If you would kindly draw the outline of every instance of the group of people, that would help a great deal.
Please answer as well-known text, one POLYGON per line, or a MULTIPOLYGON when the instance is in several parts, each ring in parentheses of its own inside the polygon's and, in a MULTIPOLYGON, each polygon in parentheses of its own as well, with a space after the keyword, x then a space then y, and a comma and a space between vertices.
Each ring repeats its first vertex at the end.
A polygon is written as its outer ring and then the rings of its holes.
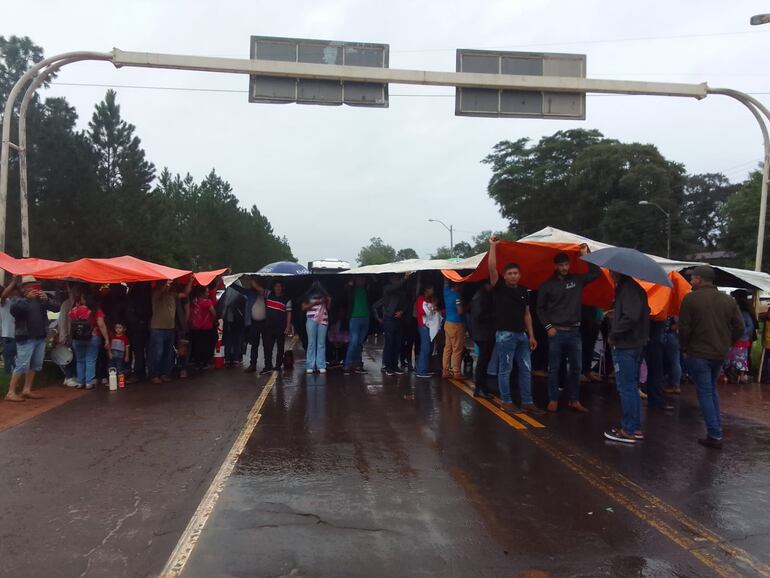
POLYGON ((156 384, 171 381, 174 375, 185 379, 189 367, 206 368, 212 357, 217 337, 217 284, 193 287, 192 275, 186 284, 172 281, 101 285, 69 281, 58 296, 43 290, 41 283, 32 276, 17 276, 3 288, 0 298, 0 324, 2 328, 4 369, 12 377, 6 400, 18 402, 37 397, 32 390, 35 374, 42 369, 48 337, 57 345, 69 349, 72 354, 71 361, 64 366, 66 386, 91 390, 99 383, 107 383, 109 372, 129 382, 147 379, 156 384), (51 326, 49 312, 58 313, 58 320, 51 326), (16 390, 23 379, 22 392, 16 390))
MULTIPOLYGON (((469 301, 462 285, 443 279, 440 294, 429 276, 419 287, 413 275, 391 276, 381 288, 363 276, 330 280, 331 291, 317 278, 299 295, 296 310, 282 279, 269 284, 259 277, 246 276, 226 289, 218 279, 207 287, 172 281, 101 286, 68 282, 61 301, 46 292, 34 277, 16 277, 1 291, 0 304, 4 365, 11 378, 7 401, 22 401, 36 396, 32 389, 35 373, 42 369, 50 312, 59 312, 56 341, 71 348, 74 359, 65 369, 67 386, 92 389, 112 370, 133 380, 148 379, 157 384, 187 376, 188 366, 205 370, 213 357, 220 319, 222 323, 225 366, 241 366, 247 346, 252 346, 245 372, 256 372, 260 343, 263 350, 262 374, 291 365, 292 353, 286 350, 286 337, 298 332, 306 350, 306 373, 326 373, 328 363, 340 365, 345 373, 364 373, 363 345, 376 324, 383 335, 382 371, 390 377, 415 369, 415 376, 465 379, 466 333, 470 335, 478 350, 474 376, 476 396, 492 398, 487 378, 493 366, 502 409, 513 414, 525 412, 535 415, 558 411, 562 389, 566 389, 566 408, 581 413, 589 413, 580 398, 588 333, 589 358, 599 330, 587 332, 582 290, 601 276, 600 268, 589 263, 587 273, 572 274, 569 256, 561 252, 554 257, 554 275, 538 288, 536 297, 520 284, 523 272, 517 263, 497 263, 498 239, 491 238, 488 260, 489 276, 469 301), (532 394, 533 356, 540 346, 538 338, 547 340, 548 401, 544 410, 535 405, 532 394), (510 384, 514 373, 521 402, 515 405, 510 384)), ((715 289, 713 268, 701 266, 692 271, 693 291, 684 298, 678 319, 651 320, 645 291, 634 279, 614 272, 615 302, 607 317, 606 339, 622 407, 621 424, 604 432, 609 440, 633 444, 645 439, 641 424, 640 371, 646 361, 649 406, 669 408, 662 389, 664 358, 669 360, 671 393, 678 393, 681 379, 680 354, 695 385, 708 434, 699 443, 718 449, 723 443, 716 384, 724 368, 743 382, 748 374, 749 352, 758 324, 743 294, 727 295, 715 289)))

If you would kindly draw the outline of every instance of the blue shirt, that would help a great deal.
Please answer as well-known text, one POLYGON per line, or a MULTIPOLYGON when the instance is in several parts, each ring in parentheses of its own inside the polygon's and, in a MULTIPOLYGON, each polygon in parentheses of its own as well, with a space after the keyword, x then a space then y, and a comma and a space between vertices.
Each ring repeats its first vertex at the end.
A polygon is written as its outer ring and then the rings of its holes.
POLYGON ((457 300, 461 299, 462 293, 459 289, 454 291, 450 289, 449 283, 445 283, 443 295, 445 306, 445 318, 446 322, 463 323, 463 315, 458 312, 457 305, 457 300))

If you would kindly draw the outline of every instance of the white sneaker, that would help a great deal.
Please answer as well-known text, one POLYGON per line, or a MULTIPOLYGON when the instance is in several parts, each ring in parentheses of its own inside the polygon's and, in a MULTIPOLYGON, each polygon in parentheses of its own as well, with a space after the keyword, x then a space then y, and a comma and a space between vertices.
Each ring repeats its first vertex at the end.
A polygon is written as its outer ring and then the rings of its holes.
POLYGON ((64 380, 63 385, 67 386, 68 387, 77 387, 78 383, 76 378, 69 378, 64 380))
POLYGON ((325 374, 326 373, 326 369, 319 369, 319 373, 321 374, 325 374))
POLYGON ((312 374, 313 372, 313 370, 311 369, 307 369, 306 372, 306 374, 312 374))

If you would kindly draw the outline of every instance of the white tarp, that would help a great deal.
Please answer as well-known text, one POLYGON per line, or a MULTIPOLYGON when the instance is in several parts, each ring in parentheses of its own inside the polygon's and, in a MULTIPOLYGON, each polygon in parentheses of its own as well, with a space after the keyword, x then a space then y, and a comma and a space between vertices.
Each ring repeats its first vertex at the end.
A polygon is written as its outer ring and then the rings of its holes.
POLYGON ((753 271, 749 270, 718 266, 716 268, 734 276, 746 283, 763 291, 770 291, 770 275, 766 273, 753 271))
POLYGON ((484 253, 465 259, 411 259, 385 264, 364 266, 339 273, 345 275, 354 274, 358 275, 365 274, 375 274, 404 273, 416 271, 449 269, 450 270, 475 270, 485 255, 484 253))
MULTIPOLYGON (((599 242, 589 238, 556 228, 550 226, 520 239, 521 242, 532 241, 551 243, 575 243, 580 244, 584 243, 593 251, 601 249, 613 247, 613 245, 599 242)), ((647 255, 655 261, 668 273, 699 265, 706 264, 701 262, 694 262, 673 260, 649 254, 647 255)))

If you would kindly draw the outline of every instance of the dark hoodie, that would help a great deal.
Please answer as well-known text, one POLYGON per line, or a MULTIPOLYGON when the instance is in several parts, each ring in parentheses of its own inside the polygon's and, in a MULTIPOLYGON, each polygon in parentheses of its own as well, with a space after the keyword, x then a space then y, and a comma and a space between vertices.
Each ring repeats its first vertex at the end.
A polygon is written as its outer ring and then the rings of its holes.
POLYGON ((560 327, 578 327, 581 321, 582 293, 584 286, 599 278, 601 271, 599 267, 589 263, 589 269, 587 273, 581 274, 570 274, 561 278, 557 273, 541 285, 538 291, 537 314, 546 331, 553 326, 560 327))
POLYGON ((646 345, 649 339, 650 323, 650 312, 646 291, 633 279, 623 275, 616 286, 614 308, 609 338, 617 349, 641 349, 646 345))

